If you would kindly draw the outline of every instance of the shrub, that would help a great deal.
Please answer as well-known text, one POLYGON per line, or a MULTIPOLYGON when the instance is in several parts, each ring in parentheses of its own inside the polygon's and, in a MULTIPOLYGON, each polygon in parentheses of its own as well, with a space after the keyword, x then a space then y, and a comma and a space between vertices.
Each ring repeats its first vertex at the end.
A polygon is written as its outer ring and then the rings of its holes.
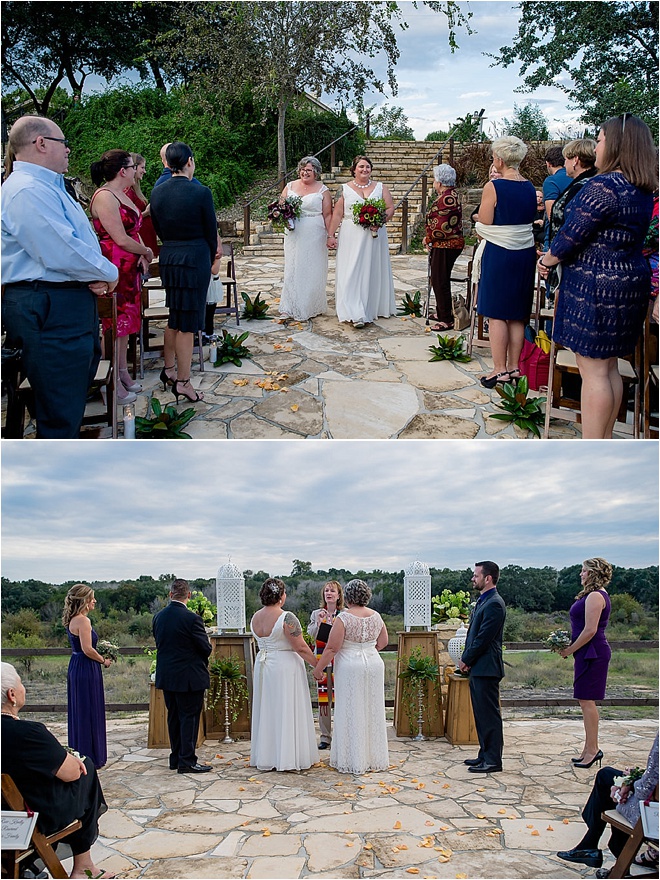
POLYGON ((26 637, 36 637, 41 638, 42 634, 42 626, 37 612, 31 609, 24 608, 15 613, 6 615, 2 625, 2 631, 3 639, 10 639, 15 635, 20 634, 26 637))

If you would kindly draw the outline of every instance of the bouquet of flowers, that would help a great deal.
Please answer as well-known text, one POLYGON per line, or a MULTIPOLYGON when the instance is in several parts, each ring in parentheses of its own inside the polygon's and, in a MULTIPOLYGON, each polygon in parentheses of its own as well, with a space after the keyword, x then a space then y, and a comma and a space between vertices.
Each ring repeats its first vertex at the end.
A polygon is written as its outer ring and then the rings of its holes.
POLYGON ((619 788, 624 785, 629 787, 633 787, 635 782, 641 779, 645 771, 638 767, 626 768, 626 775, 613 777, 613 785, 619 787, 619 788))
POLYGON ((119 647, 118 645, 107 640, 101 640, 97 641, 96 650, 103 658, 108 658, 115 662, 119 659, 119 647))
POLYGON ((373 237, 377 239, 379 230, 386 222, 386 212, 387 208, 384 199, 366 199, 365 202, 353 204, 353 211, 354 223, 370 230, 373 237))
POLYGON ((278 200, 269 204, 267 209, 268 213, 267 215, 275 230, 286 232, 295 228, 295 220, 300 217, 302 202, 302 198, 292 193, 283 200, 278 200))
POLYGON ((549 649, 553 652, 559 652, 571 644, 571 637, 567 631, 559 630, 557 631, 553 631, 546 640, 549 649))
POLYGON ((187 606, 189 610, 199 615, 202 619, 205 626, 211 625, 215 622, 217 613, 217 607, 210 602, 200 591, 193 590, 191 599, 189 601, 187 606))

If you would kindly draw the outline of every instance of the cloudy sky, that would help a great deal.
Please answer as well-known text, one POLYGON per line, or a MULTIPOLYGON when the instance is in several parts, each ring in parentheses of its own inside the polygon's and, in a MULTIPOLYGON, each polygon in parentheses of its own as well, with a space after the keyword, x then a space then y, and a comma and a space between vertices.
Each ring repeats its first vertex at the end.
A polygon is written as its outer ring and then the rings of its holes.
MULTIPOLYGON (((568 108, 565 94, 557 88, 541 88, 533 93, 514 93, 520 84, 519 65, 515 64, 507 68, 491 66, 492 60, 483 53, 498 53, 501 46, 510 45, 517 32, 520 12, 515 3, 490 0, 472 0, 459 4, 473 13, 470 24, 475 33, 469 35, 462 29, 457 34, 459 49, 452 54, 448 47, 446 17, 419 4, 416 10, 411 2, 399 3, 409 27, 397 37, 401 55, 396 67, 396 77, 399 88, 397 96, 375 94, 365 97, 365 105, 402 106, 417 139, 422 139, 431 131, 450 128, 459 116, 485 108, 484 132, 490 134, 488 127, 514 115, 514 103, 520 107, 531 101, 538 104, 548 120, 551 132, 565 131, 575 124, 578 113, 568 108)), ((383 77, 386 82, 384 67, 379 67, 383 77)))
POLYGON ((57 584, 70 579, 89 581, 174 573, 186 577, 213 577, 229 556, 238 567, 287 576, 295 558, 310 561, 315 569, 339 568, 399 571, 417 558, 435 567, 466 568, 479 558, 493 558, 501 564, 563 567, 598 554, 625 568, 658 564, 658 456, 656 443, 522 442, 496 440, 489 443, 469 441, 358 441, 102 442, 2 442, 2 574, 11 580, 38 579, 57 584))

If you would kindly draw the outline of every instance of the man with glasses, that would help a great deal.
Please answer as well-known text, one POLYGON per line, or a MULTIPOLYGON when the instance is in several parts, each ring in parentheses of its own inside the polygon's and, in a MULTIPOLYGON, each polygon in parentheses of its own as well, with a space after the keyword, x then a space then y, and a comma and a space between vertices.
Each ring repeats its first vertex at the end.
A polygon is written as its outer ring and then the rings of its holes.
POLYGON ((100 354, 96 296, 106 294, 115 288, 118 276, 118 269, 102 255, 97 238, 82 208, 66 191, 63 176, 68 169, 69 145, 57 123, 43 117, 26 116, 19 119, 11 129, 9 143, 16 157, 12 171, 2 188, 1 242, 2 246, 2 283, 5 287, 2 304, 2 316, 7 335, 7 343, 22 348, 25 370, 34 394, 38 438, 75 438, 79 434, 89 387, 94 377, 100 354))

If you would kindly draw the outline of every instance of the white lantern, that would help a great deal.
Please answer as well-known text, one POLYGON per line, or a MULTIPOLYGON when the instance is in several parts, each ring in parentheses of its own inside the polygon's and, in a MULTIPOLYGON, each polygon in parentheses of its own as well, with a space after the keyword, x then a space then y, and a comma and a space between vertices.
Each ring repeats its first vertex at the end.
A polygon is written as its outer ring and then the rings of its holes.
POLYGON ((246 625, 245 596, 245 581, 240 570, 229 560, 225 565, 221 566, 218 572, 216 581, 217 619, 218 631, 235 630, 244 634, 246 625))
POLYGON ((457 667, 465 648, 466 637, 468 631, 463 622, 461 622, 455 636, 449 640, 447 648, 449 654, 455 666, 457 667))
POLYGON ((428 565, 419 561, 415 561, 405 570, 404 583, 404 627, 407 632, 414 626, 422 627, 429 632, 431 628, 431 578, 428 565))

